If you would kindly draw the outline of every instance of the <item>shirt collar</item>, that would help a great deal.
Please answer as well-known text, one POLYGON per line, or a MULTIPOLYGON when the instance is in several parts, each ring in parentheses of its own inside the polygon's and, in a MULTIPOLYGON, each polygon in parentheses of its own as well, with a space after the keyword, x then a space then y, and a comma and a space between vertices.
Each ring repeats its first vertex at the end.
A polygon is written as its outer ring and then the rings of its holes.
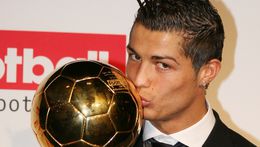
POLYGON ((170 144, 175 144, 178 140, 188 146, 199 147, 201 147, 204 143, 208 137, 214 126, 215 122, 215 118, 211 107, 209 103, 207 101, 208 110, 204 117, 199 121, 193 125, 179 132, 168 135, 161 132, 156 128, 148 121, 145 121, 143 137, 143 141, 148 140, 146 139, 154 138, 159 141, 162 142, 170 144))

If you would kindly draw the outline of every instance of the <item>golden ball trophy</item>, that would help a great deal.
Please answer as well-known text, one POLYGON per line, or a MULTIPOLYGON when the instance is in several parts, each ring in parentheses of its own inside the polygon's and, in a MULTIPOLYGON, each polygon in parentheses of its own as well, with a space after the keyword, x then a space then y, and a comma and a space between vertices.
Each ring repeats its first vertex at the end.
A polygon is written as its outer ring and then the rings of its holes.
POLYGON ((67 63, 63 66, 52 73, 40 83, 38 88, 34 96, 32 105, 31 118, 32 128, 40 145, 43 147, 124 147, 131 147, 135 143, 136 139, 140 132, 142 123, 142 110, 140 98, 133 84, 125 77, 123 73, 113 66, 96 61, 91 61, 81 60, 67 63))

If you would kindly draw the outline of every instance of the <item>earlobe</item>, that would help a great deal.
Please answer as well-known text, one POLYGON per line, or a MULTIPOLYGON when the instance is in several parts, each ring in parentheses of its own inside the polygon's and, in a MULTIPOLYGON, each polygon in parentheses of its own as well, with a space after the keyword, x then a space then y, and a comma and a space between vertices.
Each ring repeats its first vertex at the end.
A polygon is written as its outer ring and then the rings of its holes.
POLYGON ((213 59, 211 60, 206 64, 201 67, 199 74, 199 86, 205 88, 203 89, 207 89, 208 85, 213 81, 219 72, 221 68, 221 63, 220 61, 216 59, 213 59))

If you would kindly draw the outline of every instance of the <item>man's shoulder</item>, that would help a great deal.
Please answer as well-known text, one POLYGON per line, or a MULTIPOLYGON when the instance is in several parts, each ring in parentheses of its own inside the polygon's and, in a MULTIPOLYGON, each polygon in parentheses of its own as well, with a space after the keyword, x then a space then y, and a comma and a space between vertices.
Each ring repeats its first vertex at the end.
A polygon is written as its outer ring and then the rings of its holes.
POLYGON ((232 130, 229 128, 228 128, 230 132, 229 134, 231 134, 231 139, 232 137, 231 141, 232 140, 234 145, 238 146, 239 145, 244 147, 248 147, 247 146, 249 147, 252 146, 250 147, 254 147, 257 146, 253 144, 248 140, 236 132, 232 130))
POLYGON ((219 117, 219 116, 216 111, 214 111, 215 119, 216 117, 216 122, 213 129, 210 134, 203 146, 205 147, 210 146, 210 147, 219 146, 236 146, 251 147, 255 147, 255 145, 253 144, 244 137, 238 133, 228 127, 223 123, 219 117))

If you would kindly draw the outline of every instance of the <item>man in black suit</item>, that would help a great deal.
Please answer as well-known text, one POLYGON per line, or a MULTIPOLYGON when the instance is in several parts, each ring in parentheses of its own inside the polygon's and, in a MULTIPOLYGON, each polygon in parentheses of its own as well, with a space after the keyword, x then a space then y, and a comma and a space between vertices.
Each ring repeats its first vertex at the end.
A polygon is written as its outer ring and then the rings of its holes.
POLYGON ((245 147, 254 145, 238 134, 228 128, 223 124, 218 115, 211 107, 205 96, 206 90, 211 82, 215 79, 221 67, 222 50, 224 39, 224 31, 222 21, 217 11, 208 0, 144 0, 144 2, 138 0, 140 7, 130 33, 129 43, 127 47, 128 55, 127 70, 127 74, 129 78, 135 85, 142 99, 142 103, 145 121, 142 133, 136 143, 136 147, 144 146, 149 147, 153 146, 157 147, 168 144, 178 146, 189 146, 193 147, 208 146, 225 147, 240 146, 245 147))

